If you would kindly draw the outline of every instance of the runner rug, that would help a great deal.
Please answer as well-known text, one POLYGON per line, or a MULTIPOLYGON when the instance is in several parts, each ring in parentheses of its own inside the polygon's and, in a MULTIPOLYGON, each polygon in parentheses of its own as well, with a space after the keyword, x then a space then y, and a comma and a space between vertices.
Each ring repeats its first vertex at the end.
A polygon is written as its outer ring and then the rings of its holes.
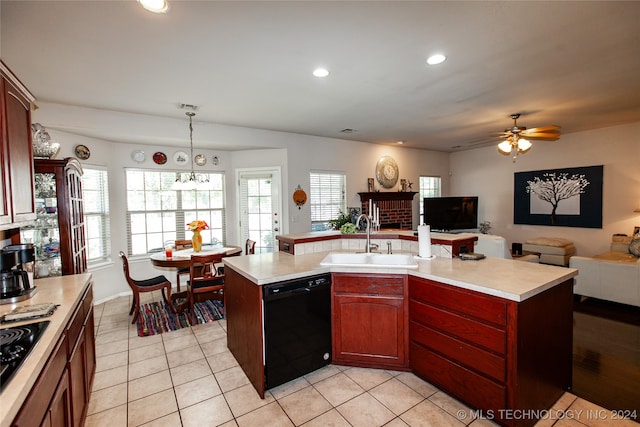
POLYGON ((193 313, 187 308, 180 314, 173 313, 165 302, 154 302, 141 305, 141 311, 137 323, 138 336, 148 336, 176 330, 199 324, 216 321, 224 318, 224 310, 223 305, 220 301, 212 300, 208 300, 195 303, 193 313))

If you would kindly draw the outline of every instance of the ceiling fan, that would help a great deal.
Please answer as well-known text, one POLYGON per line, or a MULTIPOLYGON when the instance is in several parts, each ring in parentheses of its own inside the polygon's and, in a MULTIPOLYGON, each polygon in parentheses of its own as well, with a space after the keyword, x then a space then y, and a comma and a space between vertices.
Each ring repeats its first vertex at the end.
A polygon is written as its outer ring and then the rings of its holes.
POLYGON ((555 125, 546 126, 528 129, 525 127, 517 125, 517 120, 520 116, 519 112, 511 115, 514 122, 512 127, 507 129, 503 132, 498 133, 497 136, 505 140, 498 144, 498 149, 501 154, 508 155, 513 154, 514 163, 518 153, 526 153, 532 147, 532 143, 528 140, 535 140, 556 141, 560 136, 560 127, 555 125))

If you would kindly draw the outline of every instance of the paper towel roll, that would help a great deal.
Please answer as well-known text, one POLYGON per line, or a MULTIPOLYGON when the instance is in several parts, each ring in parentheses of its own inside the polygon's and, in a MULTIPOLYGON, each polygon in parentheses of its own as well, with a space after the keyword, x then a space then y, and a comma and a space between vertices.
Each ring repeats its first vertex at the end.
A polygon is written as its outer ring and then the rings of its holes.
POLYGON ((418 228, 418 256, 422 258, 431 258, 431 249, 430 226, 428 225, 419 225, 418 228))

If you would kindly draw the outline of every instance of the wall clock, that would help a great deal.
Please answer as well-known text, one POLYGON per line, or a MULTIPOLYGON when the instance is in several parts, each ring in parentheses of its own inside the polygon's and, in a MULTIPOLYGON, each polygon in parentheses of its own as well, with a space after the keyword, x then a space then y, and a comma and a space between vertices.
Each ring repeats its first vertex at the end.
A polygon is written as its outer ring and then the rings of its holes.
POLYGON ((395 186, 398 180, 399 173, 397 164, 393 158, 389 156, 382 156, 378 161, 376 167, 375 175, 378 182, 382 187, 387 189, 392 188, 395 186))

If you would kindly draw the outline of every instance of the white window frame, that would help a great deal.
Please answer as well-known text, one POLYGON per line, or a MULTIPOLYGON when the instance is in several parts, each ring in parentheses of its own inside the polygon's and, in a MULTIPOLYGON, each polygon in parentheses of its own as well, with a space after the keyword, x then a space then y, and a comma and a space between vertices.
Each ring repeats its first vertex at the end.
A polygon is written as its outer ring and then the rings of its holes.
POLYGON ((198 173, 209 180, 209 184, 196 189, 184 190, 174 188, 175 177, 188 177, 189 174, 182 171, 172 171, 152 169, 142 169, 126 168, 125 175, 127 208, 126 213, 127 241, 128 254, 133 257, 144 256, 154 252, 161 251, 167 242, 191 238, 192 232, 188 230, 186 224, 195 219, 206 221, 210 228, 201 232, 204 244, 226 244, 226 215, 225 174, 221 172, 198 173), (145 235, 144 243, 135 236, 145 235))
POLYGON ((424 224, 424 206, 423 199, 429 197, 441 197, 441 188, 442 180, 440 176, 419 176, 419 195, 420 199, 419 206, 419 224, 424 224))
POLYGON ((329 221, 337 218, 340 211, 347 214, 346 201, 346 174, 343 172, 331 171, 310 171, 310 182, 309 201, 311 212, 311 231, 318 231, 325 230, 330 228, 329 221))
POLYGON ((108 172, 106 167, 87 165, 83 165, 82 187, 83 199, 84 221, 87 251, 87 262, 89 268, 96 267, 111 262, 111 233, 109 199, 108 172))

